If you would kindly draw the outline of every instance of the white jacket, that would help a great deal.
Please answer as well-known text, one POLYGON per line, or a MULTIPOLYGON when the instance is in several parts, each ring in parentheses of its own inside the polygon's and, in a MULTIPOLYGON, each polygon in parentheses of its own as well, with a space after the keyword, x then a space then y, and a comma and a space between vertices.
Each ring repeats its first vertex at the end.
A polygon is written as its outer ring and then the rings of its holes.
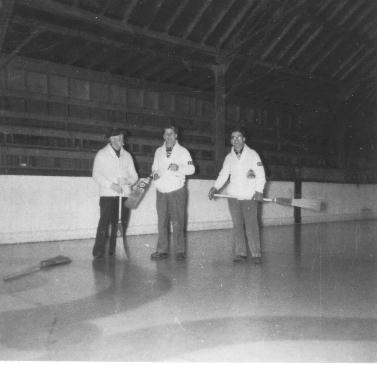
POLYGON ((97 152, 94 161, 92 176, 99 186, 100 196, 119 196, 111 187, 112 183, 119 183, 119 178, 126 178, 128 183, 122 186, 124 192, 123 196, 127 197, 130 192, 130 188, 138 179, 138 175, 136 171, 132 157, 129 152, 128 152, 121 147, 119 159, 110 144, 109 144, 97 152))
POLYGON ((218 191, 225 184, 230 176, 230 182, 226 192, 240 200, 251 199, 256 191, 263 193, 264 187, 266 182, 264 169, 260 158, 257 152, 245 145, 239 160, 234 150, 234 148, 232 148, 230 153, 226 157, 224 161, 223 166, 215 183, 214 186, 218 191), (250 169, 252 169, 257 177, 254 178, 247 178, 247 174, 250 169))
POLYGON ((152 173, 158 173, 160 178, 154 181, 155 186, 158 191, 162 193, 168 193, 179 189, 183 187, 185 183, 185 179, 186 175, 191 175, 195 172, 195 168, 193 164, 192 159, 188 150, 182 146, 176 141, 169 158, 167 157, 166 150, 166 145, 165 143, 155 151, 154 159, 152 167, 152 173), (178 169, 176 172, 169 169, 170 164, 178 164, 178 169))

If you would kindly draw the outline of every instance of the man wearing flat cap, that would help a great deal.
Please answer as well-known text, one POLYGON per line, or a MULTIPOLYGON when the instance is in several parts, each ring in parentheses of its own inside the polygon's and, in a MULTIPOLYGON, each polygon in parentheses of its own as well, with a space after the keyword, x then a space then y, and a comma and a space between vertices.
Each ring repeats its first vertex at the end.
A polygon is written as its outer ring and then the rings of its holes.
POLYGON ((132 157, 123 147, 124 143, 124 131, 118 128, 109 130, 106 136, 109 142, 106 146, 97 152, 94 160, 93 171, 92 175, 99 187, 100 199, 99 203, 100 207, 100 215, 95 242, 93 249, 93 255, 95 259, 99 259, 104 258, 105 254, 106 242, 109 235, 109 227, 111 227, 111 232, 108 252, 109 256, 115 256, 116 240, 116 230, 118 218, 119 201, 119 197, 122 196, 122 226, 125 233, 129 213, 128 209, 124 206, 124 202, 130 193, 131 187, 138 179, 138 175, 136 171, 132 157))

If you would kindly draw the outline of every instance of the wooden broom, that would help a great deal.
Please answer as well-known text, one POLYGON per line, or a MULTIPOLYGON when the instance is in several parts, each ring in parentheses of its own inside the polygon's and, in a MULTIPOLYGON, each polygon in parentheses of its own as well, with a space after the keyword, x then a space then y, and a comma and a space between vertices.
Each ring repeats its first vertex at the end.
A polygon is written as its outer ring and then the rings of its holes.
POLYGON ((55 266, 72 263, 70 258, 65 256, 60 255, 55 257, 48 259, 40 261, 40 263, 36 265, 27 268, 18 272, 11 274, 9 274, 3 277, 3 280, 6 281, 24 276, 40 270, 47 269, 55 266))
POLYGON ((119 198, 118 214, 117 233, 117 239, 121 237, 122 237, 122 241, 124 249, 124 252, 127 259, 130 259, 130 254, 123 227, 122 220, 122 195, 120 195, 119 198))
MULTIPOLYGON (((322 206, 322 201, 318 199, 314 199, 304 198, 300 199, 279 197, 274 197, 276 198, 263 198, 263 202, 270 202, 285 206, 298 207, 304 209, 306 209, 316 211, 320 211, 322 206)), ((234 198, 236 197, 230 195, 224 194, 214 194, 215 197, 224 198, 234 198)))

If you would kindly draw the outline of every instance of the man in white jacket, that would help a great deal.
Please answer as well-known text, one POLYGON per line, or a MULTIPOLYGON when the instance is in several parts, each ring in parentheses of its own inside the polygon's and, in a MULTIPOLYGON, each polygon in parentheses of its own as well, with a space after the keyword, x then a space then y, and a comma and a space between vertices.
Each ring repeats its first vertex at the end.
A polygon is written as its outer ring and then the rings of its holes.
POLYGON ((156 252, 151 255, 151 260, 159 260, 167 258, 169 254, 169 227, 171 221, 173 228, 173 239, 177 260, 185 260, 186 248, 184 234, 186 210, 187 192, 185 184, 186 175, 192 175, 195 170, 189 151, 178 143, 178 136, 176 127, 171 126, 164 129, 164 144, 155 151, 154 159, 152 167, 153 180, 157 191, 156 204, 158 219, 158 240, 156 252))
POLYGON ((261 249, 260 238, 257 214, 258 201, 263 201, 263 192, 266 181, 264 168, 258 153, 245 144, 245 135, 243 131, 235 129, 231 134, 231 143, 233 147, 225 159, 221 170, 217 179, 209 192, 209 199, 213 199, 215 193, 217 193, 230 178, 229 186, 227 188, 227 193, 235 198, 228 199, 228 204, 233 224, 234 254, 233 262, 242 262, 247 260, 247 250, 245 238, 245 230, 249 248, 251 253, 253 262, 257 263, 261 263, 261 249))
POLYGON ((95 259, 100 259, 104 257, 109 228, 111 225, 111 232, 108 252, 109 256, 115 256, 116 240, 116 229, 118 220, 119 208, 119 198, 122 197, 122 222, 124 233, 128 222, 129 210, 123 205, 130 192, 131 187, 138 179, 138 175, 136 171, 132 157, 123 147, 124 143, 124 132, 120 129, 113 129, 106 134, 110 142, 106 146, 97 152, 94 161, 92 176, 99 186, 100 199, 99 203, 100 207, 100 215, 95 242, 93 249, 93 255, 95 259))

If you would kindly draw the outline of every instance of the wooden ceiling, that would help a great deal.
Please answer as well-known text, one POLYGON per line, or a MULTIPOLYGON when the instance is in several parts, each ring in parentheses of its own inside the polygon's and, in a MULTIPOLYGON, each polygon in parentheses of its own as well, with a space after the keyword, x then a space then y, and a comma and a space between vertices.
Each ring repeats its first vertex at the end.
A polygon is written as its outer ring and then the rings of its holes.
POLYGON ((377 46, 377 0, 1 0, 0 37, 1 67, 17 55, 140 79, 182 86, 206 92, 214 91, 214 69, 219 66, 225 68, 226 95, 228 99, 237 98, 251 104, 275 105, 316 109, 346 103, 358 108, 376 104, 377 46))

